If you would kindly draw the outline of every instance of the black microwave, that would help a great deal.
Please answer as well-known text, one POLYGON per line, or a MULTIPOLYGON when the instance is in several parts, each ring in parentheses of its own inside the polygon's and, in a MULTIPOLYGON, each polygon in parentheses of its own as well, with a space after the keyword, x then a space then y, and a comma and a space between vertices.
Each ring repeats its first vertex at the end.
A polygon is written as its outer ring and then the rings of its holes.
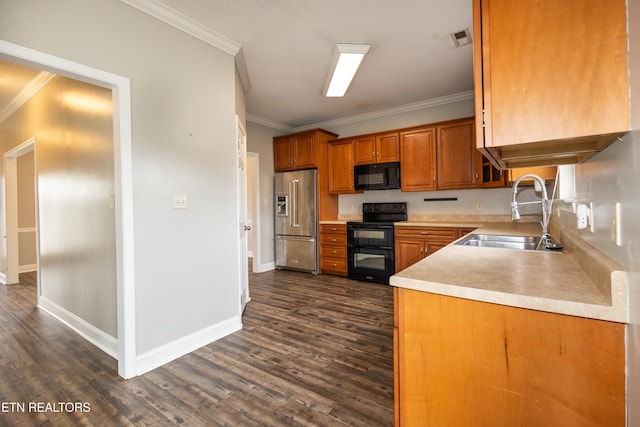
POLYGON ((360 165, 354 166, 354 186, 356 190, 375 190, 400 189, 400 162, 389 162, 376 164, 360 165))

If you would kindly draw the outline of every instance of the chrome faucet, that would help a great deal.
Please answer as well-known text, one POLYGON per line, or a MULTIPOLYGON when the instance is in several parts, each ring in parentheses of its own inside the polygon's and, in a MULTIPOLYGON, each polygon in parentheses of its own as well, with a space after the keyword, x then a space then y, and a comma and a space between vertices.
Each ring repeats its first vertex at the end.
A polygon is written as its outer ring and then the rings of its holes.
POLYGON ((550 203, 548 199, 547 192, 544 179, 537 175, 533 174, 525 174, 520 177, 514 182, 513 189, 513 200, 511 204, 512 212, 512 219, 513 221, 521 219, 519 211, 519 205, 534 204, 540 203, 542 206, 542 219, 541 223, 542 229, 542 238, 545 239, 549 237, 548 228, 549 215, 550 203), (542 193, 542 199, 538 201, 524 202, 517 203, 516 199, 518 191, 518 186, 521 181, 527 178, 531 178, 535 180, 540 184, 542 193))

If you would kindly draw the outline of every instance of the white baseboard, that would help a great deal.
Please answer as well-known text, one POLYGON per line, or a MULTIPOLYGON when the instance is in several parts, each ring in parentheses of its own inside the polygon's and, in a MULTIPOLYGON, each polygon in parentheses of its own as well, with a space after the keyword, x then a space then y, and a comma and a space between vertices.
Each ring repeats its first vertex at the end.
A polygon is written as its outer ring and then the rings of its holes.
POLYGON ((258 266, 258 270, 254 268, 253 272, 258 273, 266 272, 267 271, 274 270, 275 268, 275 262, 269 262, 271 263, 262 264, 258 266))
POLYGON ((37 264, 30 264, 28 265, 20 265, 18 268, 19 273, 23 273, 37 271, 37 264))
POLYGON ((241 317, 237 316, 221 322, 187 336, 178 339, 148 352, 138 355, 136 362, 136 375, 141 375, 204 346, 220 339, 242 328, 241 317))
POLYGON ((115 359, 118 357, 118 343, 117 339, 92 325, 83 319, 56 304, 41 295, 38 300, 38 307, 48 313, 73 330, 94 345, 115 359))

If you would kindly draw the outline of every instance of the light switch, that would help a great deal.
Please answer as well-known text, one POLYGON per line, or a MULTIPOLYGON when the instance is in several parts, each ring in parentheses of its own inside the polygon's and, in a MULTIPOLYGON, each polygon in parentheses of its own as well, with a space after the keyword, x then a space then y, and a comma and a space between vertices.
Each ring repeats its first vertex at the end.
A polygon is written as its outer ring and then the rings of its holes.
POLYGON ((173 197, 173 205, 174 209, 186 209, 187 207, 187 198, 186 194, 174 194, 173 197))

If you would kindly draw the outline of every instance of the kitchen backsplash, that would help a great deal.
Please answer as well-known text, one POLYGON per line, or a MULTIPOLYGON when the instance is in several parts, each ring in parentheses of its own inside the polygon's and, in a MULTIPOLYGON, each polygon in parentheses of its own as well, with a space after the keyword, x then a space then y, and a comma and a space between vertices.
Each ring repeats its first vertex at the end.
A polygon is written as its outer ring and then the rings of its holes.
MULTIPOLYGON (((391 190, 369 191, 357 194, 347 194, 339 196, 339 216, 360 214, 362 209, 362 202, 407 202, 408 211, 409 215, 506 215, 511 216, 511 202, 513 198, 513 191, 511 187, 506 188, 459 190, 417 192, 403 192, 399 190, 391 190), (435 199, 452 198, 458 198, 454 201, 424 201, 425 198, 435 199)), ((518 201, 524 201, 539 200, 539 196, 534 191, 532 186, 520 186, 518 194, 518 201)), ((522 208, 522 215, 532 214, 540 215, 540 205, 530 205, 522 208)), ((553 189, 549 187, 549 196, 553 189)))

